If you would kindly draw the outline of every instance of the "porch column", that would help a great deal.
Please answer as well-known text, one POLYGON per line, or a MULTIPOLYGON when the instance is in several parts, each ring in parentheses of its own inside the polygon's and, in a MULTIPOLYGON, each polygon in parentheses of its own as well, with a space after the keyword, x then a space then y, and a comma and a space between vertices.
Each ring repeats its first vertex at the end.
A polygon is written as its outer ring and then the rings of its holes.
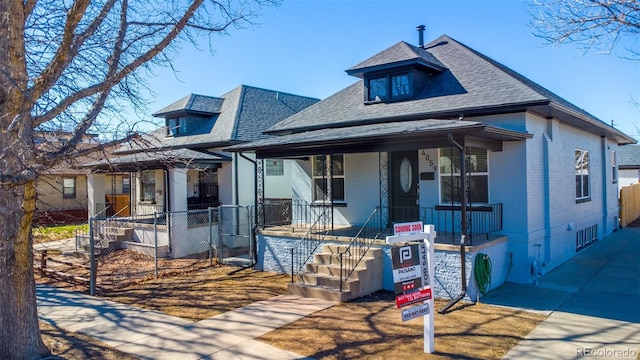
MULTIPOLYGON (((106 198, 105 197, 105 184, 106 174, 90 173, 87 177, 87 184, 88 206, 88 214, 89 218, 95 217, 95 216, 100 214, 100 212, 104 210, 106 198)), ((107 215, 101 214, 105 216, 107 215)))
POLYGON ((165 191, 169 197, 169 203, 171 211, 187 211, 187 199, 188 195, 187 190, 187 169, 183 168, 174 168, 168 170, 169 174, 168 184, 166 184, 169 191, 165 191))
POLYGON ((260 228, 264 228, 264 178, 264 159, 256 159, 255 175, 256 203, 256 223, 260 228))

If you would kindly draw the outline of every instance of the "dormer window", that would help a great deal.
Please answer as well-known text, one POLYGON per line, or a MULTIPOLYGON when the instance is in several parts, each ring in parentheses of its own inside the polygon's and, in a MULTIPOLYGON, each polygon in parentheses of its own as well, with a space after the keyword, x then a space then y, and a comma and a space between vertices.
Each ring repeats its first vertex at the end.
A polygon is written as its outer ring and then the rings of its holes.
POLYGON ((187 119, 184 117, 179 117, 175 118, 170 118, 166 120, 166 136, 177 136, 186 133, 187 129, 187 119))
POLYGON ((402 73, 400 74, 390 74, 382 76, 372 77, 368 79, 368 101, 392 101, 406 98, 411 96, 412 86, 411 88, 410 73, 402 73))
POLYGON ((172 137, 209 133, 219 114, 207 115, 206 116, 193 114, 188 114, 184 115, 176 116, 165 119, 166 137, 172 137))

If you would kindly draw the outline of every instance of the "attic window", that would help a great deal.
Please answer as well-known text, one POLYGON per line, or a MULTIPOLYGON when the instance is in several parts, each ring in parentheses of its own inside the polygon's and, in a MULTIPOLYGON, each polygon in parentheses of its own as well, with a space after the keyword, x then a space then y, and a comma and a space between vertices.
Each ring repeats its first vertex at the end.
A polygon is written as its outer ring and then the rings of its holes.
POLYGON ((207 116, 191 114, 167 118, 165 122, 166 136, 168 137, 199 134, 204 133, 208 133, 215 122, 218 116, 217 114, 211 116, 207 115, 207 116))
POLYGON ((402 73, 400 74, 390 74, 382 76, 374 77, 369 78, 367 82, 368 88, 368 101, 384 101, 404 99, 411 96, 412 87, 411 86, 411 78, 409 73, 402 73))
POLYGON ((184 117, 180 117, 176 118, 170 118, 166 120, 166 136, 177 136, 186 133, 187 127, 187 119, 184 117))

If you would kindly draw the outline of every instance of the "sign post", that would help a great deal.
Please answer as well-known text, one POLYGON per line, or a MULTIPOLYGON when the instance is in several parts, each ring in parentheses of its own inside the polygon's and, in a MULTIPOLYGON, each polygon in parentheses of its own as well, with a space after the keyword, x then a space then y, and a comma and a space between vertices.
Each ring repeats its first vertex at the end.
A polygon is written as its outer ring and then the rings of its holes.
POLYGON ((420 243, 396 247, 392 247, 393 274, 396 293, 396 306, 400 308, 423 301, 421 305, 411 307, 402 311, 402 320, 406 321, 421 316, 424 320, 424 353, 434 353, 434 301, 431 286, 434 281, 434 245, 436 234, 434 225, 423 225, 420 221, 410 223, 394 224, 394 236, 385 237, 387 244, 399 244, 419 241, 420 243))

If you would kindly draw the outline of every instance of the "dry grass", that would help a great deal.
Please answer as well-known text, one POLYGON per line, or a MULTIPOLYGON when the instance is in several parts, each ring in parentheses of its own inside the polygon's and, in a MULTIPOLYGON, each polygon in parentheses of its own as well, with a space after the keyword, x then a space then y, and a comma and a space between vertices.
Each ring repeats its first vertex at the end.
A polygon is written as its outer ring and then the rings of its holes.
MULTIPOLYGON (((430 355, 424 354, 423 345, 423 319, 419 318, 405 322, 401 321, 400 310, 396 309, 393 293, 388 292, 380 292, 369 297, 353 302, 339 305, 316 313, 267 334, 258 339, 277 347, 311 357, 325 359, 391 359, 412 358, 447 359, 451 358, 500 359, 545 318, 541 315, 480 304, 465 304, 454 307, 455 310, 445 315, 435 313, 435 353, 430 355)), ((435 307, 438 309, 445 305, 445 301, 436 301, 435 307)))
MULTIPOLYGON (((379 292, 371 296, 349 303, 339 305, 311 315, 265 335, 259 339, 280 348, 316 358, 329 359, 356 359, 369 358, 382 359, 405 358, 410 354, 412 358, 428 357, 423 353, 423 330, 421 318, 402 323, 400 316, 400 310, 396 309, 393 294, 389 292, 379 292)), ((148 309, 160 311, 194 321, 202 320, 230 310, 285 293, 290 277, 271 273, 245 270, 229 275, 235 267, 217 266, 155 279, 147 278, 117 289, 101 291, 99 295, 103 298, 148 309)), ((445 315, 435 314, 435 353, 427 358, 460 358, 497 359, 503 356, 532 330, 545 317, 531 313, 480 304, 474 305, 467 304, 454 307, 454 311, 445 315)), ((71 285, 59 279, 43 278, 39 281, 87 292, 86 288, 71 285)), ((118 261, 118 266, 134 268, 148 266, 136 258, 135 262, 125 264, 123 258, 118 261)), ((441 308, 445 302, 436 301, 436 309, 441 308)))

